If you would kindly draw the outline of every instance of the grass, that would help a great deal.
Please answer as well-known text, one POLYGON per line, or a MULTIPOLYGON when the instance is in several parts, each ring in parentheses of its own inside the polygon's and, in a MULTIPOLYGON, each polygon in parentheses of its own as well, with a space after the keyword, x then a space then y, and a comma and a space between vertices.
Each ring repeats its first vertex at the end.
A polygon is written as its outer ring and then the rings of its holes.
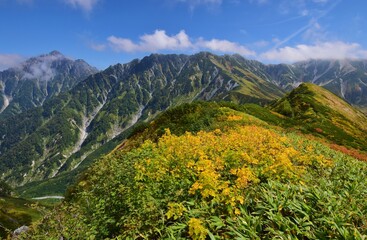
POLYGON ((0 237, 6 237, 10 231, 12 231, 24 225, 29 225, 33 222, 41 218, 41 214, 36 210, 31 208, 31 204, 34 204, 35 202, 23 199, 10 197, 0 197, 0 224, 1 222, 0 231, 0 237))
POLYGON ((309 133, 327 139, 333 143, 361 150, 367 152, 367 140, 365 136, 367 135, 367 117, 362 113, 332 93, 318 86, 309 84, 303 84, 283 98, 270 105, 269 109, 283 115, 286 119, 280 122, 283 126, 288 127, 297 128, 304 133, 309 133))
POLYGON ((58 239, 61 235, 65 238, 169 239, 365 239, 367 235, 367 189, 367 164, 330 148, 315 138, 311 139, 301 134, 282 129, 269 123, 283 124, 285 117, 254 105, 241 106, 221 103, 195 103, 183 105, 163 113, 154 121, 136 128, 129 139, 91 167, 69 193, 66 201, 55 210, 48 213, 40 224, 34 227, 23 239, 58 239), (243 111, 259 115, 261 119, 251 116, 243 111))

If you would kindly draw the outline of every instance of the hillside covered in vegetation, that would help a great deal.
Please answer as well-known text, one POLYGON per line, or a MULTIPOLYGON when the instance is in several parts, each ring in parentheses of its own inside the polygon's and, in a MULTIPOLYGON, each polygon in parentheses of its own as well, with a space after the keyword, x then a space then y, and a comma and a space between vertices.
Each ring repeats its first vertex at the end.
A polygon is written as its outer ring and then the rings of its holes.
POLYGON ((281 99, 271 105, 270 109, 279 113, 286 117, 286 121, 290 121, 293 126, 300 126, 300 131, 325 137, 335 143, 367 151, 367 119, 365 115, 337 96, 323 88, 313 84, 308 83, 304 83, 281 99))
POLYGON ((367 164, 330 147, 331 141, 315 131, 314 136, 302 134, 288 117, 254 105, 236 105, 228 103, 217 103, 199 102, 191 104, 185 104, 167 111, 148 124, 142 124, 112 152, 99 160, 81 176, 77 184, 69 190, 65 201, 47 214, 24 235, 24 239, 148 239, 252 239, 295 238, 318 239, 361 239, 367 236, 366 202, 367 164))
POLYGON ((0 239, 12 233, 12 231, 22 226, 30 225, 31 224, 42 217, 41 213, 35 209, 34 210, 31 206, 34 202, 19 198, 15 198, 10 196, 10 192, 5 192, 3 186, 4 186, 2 182, 0 182, 0 239))

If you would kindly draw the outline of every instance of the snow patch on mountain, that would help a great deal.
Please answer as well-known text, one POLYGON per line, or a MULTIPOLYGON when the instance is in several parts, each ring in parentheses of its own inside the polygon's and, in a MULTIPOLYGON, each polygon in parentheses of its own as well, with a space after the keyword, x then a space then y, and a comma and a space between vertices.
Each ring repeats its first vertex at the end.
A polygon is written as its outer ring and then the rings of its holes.
POLYGON ((342 97, 345 98, 346 88, 346 82, 341 78, 339 78, 340 82, 340 89, 342 97))
POLYGON ((104 98, 103 102, 99 104, 89 116, 84 115, 82 120, 82 124, 79 128, 79 126, 76 127, 79 129, 80 133, 78 142, 76 143, 74 148, 71 152, 68 157, 77 152, 80 150, 82 145, 88 136, 88 134, 87 130, 93 120, 107 102, 107 98, 104 98))
POLYGON ((5 95, 7 94, 3 94, 3 103, 4 101, 2 108, 1 106, 0 113, 1 113, 9 106, 11 99, 11 97, 7 96, 5 95))
POLYGON ((367 83, 363 82, 359 77, 358 81, 362 84, 367 87, 367 83))
POLYGON ((239 86, 239 84, 231 79, 231 80, 227 82, 225 89, 228 91, 230 91, 239 86))

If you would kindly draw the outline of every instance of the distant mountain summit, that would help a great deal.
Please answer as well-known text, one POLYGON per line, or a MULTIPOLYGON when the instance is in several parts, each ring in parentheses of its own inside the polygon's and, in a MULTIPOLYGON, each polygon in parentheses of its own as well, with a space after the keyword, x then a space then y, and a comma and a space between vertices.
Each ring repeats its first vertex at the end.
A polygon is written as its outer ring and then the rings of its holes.
POLYGON ((26 110, 42 105, 45 100, 61 93, 69 90, 86 77, 99 71, 82 60, 73 60, 66 57, 58 51, 53 51, 48 54, 41 55, 37 57, 33 57, 13 68, 0 72, 0 116, 2 117, 17 114, 26 110))
POLYGON ((361 106, 367 106, 367 60, 311 60, 299 62, 291 65, 282 64, 274 65, 269 65, 266 67, 266 71, 272 78, 275 83, 280 87, 288 91, 291 90, 299 85, 303 82, 309 82, 323 87, 334 93, 354 105, 361 106))

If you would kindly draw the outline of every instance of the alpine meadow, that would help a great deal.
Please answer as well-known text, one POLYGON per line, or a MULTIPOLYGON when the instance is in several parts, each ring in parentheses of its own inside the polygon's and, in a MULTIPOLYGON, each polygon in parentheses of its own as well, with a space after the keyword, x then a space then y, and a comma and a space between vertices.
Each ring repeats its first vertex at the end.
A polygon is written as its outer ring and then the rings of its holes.
POLYGON ((0 0, 0 19, 4 35, 0 39, 0 239, 48 240, 75 239, 314 239, 367 239, 367 42, 365 2, 360 0, 354 2, 323 0, 272 1, 268 0, 189 0, 122 2, 99 0, 20 1, 0 0))

